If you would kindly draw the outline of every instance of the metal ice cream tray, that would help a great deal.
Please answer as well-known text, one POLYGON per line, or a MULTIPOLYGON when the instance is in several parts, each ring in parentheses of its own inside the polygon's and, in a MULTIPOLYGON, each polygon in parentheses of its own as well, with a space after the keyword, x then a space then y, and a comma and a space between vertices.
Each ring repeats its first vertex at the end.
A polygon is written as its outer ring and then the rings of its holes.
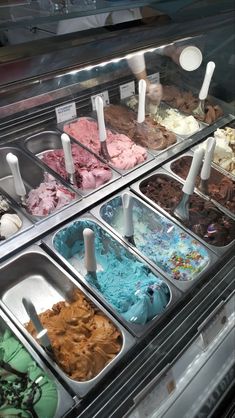
MULTIPOLYGON (((106 308, 110 310, 113 316, 114 316, 137 337, 141 337, 152 329, 156 327, 159 322, 164 318, 164 314, 170 310, 179 300, 181 293, 174 285, 165 278, 144 260, 129 247, 124 243, 93 216, 89 214, 85 214, 82 216, 77 218, 47 237, 42 240, 61 260, 72 271, 73 275, 84 283, 84 284, 106 308), (68 258, 62 256, 60 252, 56 249, 54 244, 56 236, 64 231, 69 231, 69 236, 68 241, 64 237, 64 242, 69 242, 71 245, 79 239, 83 239, 82 233, 84 227, 77 228, 74 232, 70 232, 71 231, 70 227, 75 225, 80 221, 91 221, 93 225, 100 227, 103 234, 104 234, 103 241, 104 255, 106 248, 107 253, 112 247, 118 260, 120 258, 122 263, 124 263, 126 258, 132 262, 137 264, 137 270, 140 262, 149 273, 152 273, 160 279, 164 281, 168 287, 169 293, 169 300, 165 310, 144 324, 139 324, 125 319, 122 315, 118 313, 109 301, 98 291, 96 287, 91 285, 86 278, 87 272, 83 264, 83 261, 74 260, 70 262, 68 258), (76 269, 75 263, 80 263, 76 269)), ((126 271, 124 280, 123 278, 123 272, 120 273, 120 277, 123 281, 123 286, 125 289, 125 282, 128 286, 128 278, 130 274, 138 274, 135 272, 126 271)), ((63 238, 58 238, 62 240, 63 238)))
MULTIPOLYGON (((61 135, 55 131, 43 131, 27 138, 23 144, 24 148, 33 155, 48 169, 47 165, 41 161, 43 154, 49 151, 57 150, 62 149, 61 135)), ((109 168, 112 175, 111 179, 105 183, 95 189, 84 189, 74 186, 67 181, 68 185, 73 188, 77 191, 77 189, 82 196, 86 196, 98 190, 114 181, 121 177, 118 173, 111 168, 109 168)), ((83 146, 79 145, 78 141, 71 139, 71 145, 76 144, 77 150, 84 150, 83 146)), ((94 157, 100 162, 104 163, 98 156, 94 157)), ((62 181, 66 181, 60 176, 54 171, 62 180, 62 181)), ((91 153, 86 150, 87 153, 91 155, 91 153)))
MULTIPOLYGON (((116 194, 113 198, 110 198, 101 204, 97 205, 91 212, 96 217, 116 234, 129 246, 144 259, 170 281, 179 289, 182 291, 186 291, 190 288, 198 283, 200 279, 203 279, 213 265, 218 259, 218 257, 206 247, 200 243, 201 249, 205 254, 208 260, 204 266, 196 273, 196 277, 193 277, 189 280, 182 280, 176 279, 169 272, 165 271, 164 267, 159 266, 155 261, 145 254, 137 247, 129 242, 122 236, 121 232, 116 229, 107 221, 102 216, 102 212, 111 207, 110 211, 113 211, 111 206, 115 199, 121 200, 117 207, 122 207, 121 199, 124 192, 127 192, 133 198, 133 202, 138 206, 141 206, 141 210, 145 211, 146 220, 149 224, 154 223, 151 227, 154 231, 157 227, 161 236, 162 225, 164 225, 163 234, 171 235, 175 228, 180 228, 183 235, 186 231, 174 220, 173 222, 162 213, 151 206, 133 193, 128 188, 121 193, 116 194), (157 217, 156 221, 151 218, 157 217)), ((163 243, 161 244, 153 244, 152 249, 156 249, 156 253, 161 251, 161 245, 166 245, 163 243)), ((143 238, 146 234, 141 230, 143 238)), ((135 236, 135 221, 134 223, 134 238, 135 236)), ((177 247, 175 245, 173 249, 177 251, 177 247)), ((144 224, 145 220, 143 219, 140 221, 144 224)), ((199 245, 199 240, 194 241, 199 245)), ((189 233, 188 237, 192 237, 189 233)), ((158 237, 159 233, 155 236, 158 237)))
MULTIPOLYGON (((171 166, 174 161, 176 161, 182 158, 183 157, 187 157, 191 159, 192 159, 193 155, 193 151, 187 151, 187 152, 172 160, 164 165, 163 168, 165 169, 182 182, 183 181, 185 180, 180 177, 180 176, 173 172, 171 166)), ((230 179, 230 180, 234 182, 235 180, 233 176, 223 170, 221 170, 219 166, 213 163, 211 164, 212 168, 212 169, 216 171, 216 179, 220 178, 221 177, 226 177, 230 179)), ((224 212, 230 217, 234 219, 235 219, 235 213, 232 212, 220 203, 211 197, 210 199, 220 210, 224 212)), ((198 193, 202 195, 203 197, 208 198, 210 198, 206 195, 205 195, 196 187, 198 193)), ((198 146, 194 148, 194 149, 198 147, 198 146)), ((212 173, 211 176, 212 178, 212 173)))
POLYGON ((10 330, 16 339, 18 339, 23 346, 28 352, 32 358, 43 371, 48 375, 51 380, 55 383, 58 395, 58 403, 54 418, 60 418, 66 415, 74 406, 78 404, 78 400, 72 398, 72 397, 65 389, 62 385, 56 378, 51 371, 42 360, 40 356, 34 351, 31 345, 30 345, 22 334, 16 327, 5 313, 4 313, 0 307, 0 333, 3 334, 5 330, 10 330))
MULTIPOLYGON (((175 223, 185 230, 199 241, 200 241, 212 251, 219 256, 221 256, 225 253, 231 250, 234 246, 235 241, 233 240, 228 244, 224 246, 219 246, 213 245, 206 241, 186 226, 179 220, 151 199, 144 194, 141 190, 141 186, 144 185, 152 178, 159 175, 159 177, 167 178, 176 180, 178 182, 183 185, 184 184, 183 180, 165 170, 161 168, 154 171, 149 175, 131 185, 130 188, 135 192, 143 199, 155 208, 161 212, 175 223)), ((198 196, 207 202, 210 202, 209 198, 195 191, 194 194, 198 196)), ((224 214, 222 211, 221 213, 223 216, 224 214)), ((234 221, 231 219, 232 223, 234 221)))
MULTIPOLYGON (((141 163, 140 163, 132 168, 128 169, 119 169, 109 162, 105 161, 100 155, 92 151, 91 149, 84 145, 79 142, 75 137, 71 136, 70 137, 72 138, 83 147, 96 156, 97 156, 105 162, 113 169, 115 170, 123 176, 127 174, 128 174, 134 170, 135 170, 144 165, 150 161, 152 161, 154 158, 152 154, 147 151, 146 150, 147 156, 146 160, 141 163)), ((65 123, 61 124, 58 125, 58 129, 62 132, 64 132, 64 126, 69 124, 75 122, 81 118, 77 118, 77 119, 70 120, 65 123)), ((97 122, 96 119, 93 118, 89 116, 86 117, 86 118, 94 121, 97 122)), ((117 133, 112 129, 109 128, 112 132, 117 133)))
MULTIPOLYGON (((37 160, 29 155, 17 146, 5 146, 0 148, 0 158, 1 162, 0 173, 0 186, 14 201, 16 205, 21 206, 22 211, 34 222, 38 222, 43 220, 57 213, 66 207, 64 206, 48 215, 44 217, 35 216, 28 213, 26 209, 21 205, 19 196, 17 196, 14 185, 13 177, 10 169, 6 160, 7 153, 12 153, 17 157, 19 162, 19 166, 22 177, 27 193, 32 189, 37 188, 40 184, 40 183, 45 181, 44 176, 46 171, 43 165, 39 164, 37 160)), ((67 189, 74 193, 75 193, 75 198, 67 206, 72 205, 78 201, 81 197, 66 185, 67 189)), ((48 169, 47 172, 53 176, 60 183, 65 185, 67 183, 64 182, 54 174, 54 172, 48 169)))
POLYGON ((135 343, 135 339, 109 314, 103 306, 98 302, 68 273, 51 257, 37 245, 32 246, 16 255, 6 262, 1 264, 0 269, 0 274, 1 278, 0 285, 0 304, 20 330, 29 341, 33 348, 38 351, 43 358, 47 361, 52 369, 60 378, 69 389, 75 394, 83 397, 101 381, 119 362, 122 359, 135 343), (22 298, 26 296, 30 298, 35 306, 37 313, 40 313, 52 307, 55 303, 69 299, 72 293, 76 288, 80 289, 87 299, 106 316, 107 316, 120 332, 122 341, 122 347, 119 353, 93 378, 87 381, 75 381, 65 374, 65 373, 36 341, 23 326, 30 320, 22 304, 22 298))

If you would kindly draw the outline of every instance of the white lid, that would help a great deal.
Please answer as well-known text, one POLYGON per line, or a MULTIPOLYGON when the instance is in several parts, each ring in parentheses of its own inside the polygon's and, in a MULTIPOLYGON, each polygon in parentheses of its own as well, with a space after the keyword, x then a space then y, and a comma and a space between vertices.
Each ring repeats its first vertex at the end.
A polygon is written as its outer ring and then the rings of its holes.
POLYGON ((179 57, 179 62, 182 68, 187 71, 192 71, 198 69, 202 62, 202 54, 199 48, 198 48, 194 46, 188 46, 183 49, 179 57))

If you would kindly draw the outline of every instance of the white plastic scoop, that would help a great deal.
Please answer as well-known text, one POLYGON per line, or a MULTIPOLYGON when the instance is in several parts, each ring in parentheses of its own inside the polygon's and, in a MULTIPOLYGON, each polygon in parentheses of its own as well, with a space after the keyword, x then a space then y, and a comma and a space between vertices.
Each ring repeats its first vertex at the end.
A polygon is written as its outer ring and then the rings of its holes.
POLYGON ((103 105, 103 101, 101 97, 99 96, 98 95, 95 99, 95 105, 97 114, 99 133, 99 137, 101 145, 101 154, 105 160, 109 161, 111 159, 109 154, 108 152, 106 138, 107 138, 105 125, 104 114, 103 105))
POLYGON ((123 215, 124 229, 124 236, 131 244, 135 245, 134 236, 133 214, 133 199, 131 195, 127 193, 123 193, 122 196, 123 215))
POLYGON ((6 157, 7 162, 9 165, 13 177, 16 194, 20 197, 21 201, 22 206, 26 206, 26 191, 24 183, 22 179, 19 167, 18 157, 11 153, 8 153, 6 157))
POLYGON ((24 307, 26 311, 36 330, 37 334, 36 339, 40 341, 40 343, 45 350, 50 356, 54 358, 54 355, 52 347, 51 342, 48 336, 47 329, 44 328, 37 313, 34 305, 30 298, 22 298, 22 302, 24 307))
POLYGON ((139 94, 138 109, 137 122, 139 123, 143 123, 145 119, 145 107, 146 89, 146 82, 144 79, 140 79, 142 80, 139 80, 139 86, 138 84, 139 90, 139 94))
POLYGON ((175 216, 181 220, 185 221, 189 219, 189 198, 191 194, 193 194, 196 178, 198 174, 202 161, 204 153, 204 151, 202 148, 198 148, 194 153, 193 159, 191 165, 189 172, 183 187, 182 189, 183 195, 180 201, 176 207, 174 211, 175 216))
POLYGON ((213 61, 209 61, 207 65, 205 74, 203 82, 201 89, 199 93, 199 103, 196 109, 193 110, 193 114, 202 118, 204 117, 205 113, 205 100, 207 97, 211 80, 215 69, 215 64, 213 61))
POLYGON ((64 154, 65 164, 65 168, 68 174, 68 176, 70 184, 74 185, 76 183, 75 174, 75 169, 72 155, 71 144, 69 136, 65 133, 64 132, 61 136, 61 138, 64 154))
POLYGON ((88 274, 92 277, 92 280, 97 289, 100 290, 100 286, 98 282, 96 271, 97 271, 97 265, 95 251, 95 238, 94 231, 89 228, 85 228, 83 231, 84 245, 85 249, 84 264, 88 274))
POLYGON ((213 137, 209 137, 206 142, 206 149, 204 157, 204 161, 201 172, 200 176, 201 178, 199 186, 200 191, 205 194, 208 194, 208 181, 210 177, 211 169, 211 163, 213 159, 214 152, 216 143, 216 139, 213 137))

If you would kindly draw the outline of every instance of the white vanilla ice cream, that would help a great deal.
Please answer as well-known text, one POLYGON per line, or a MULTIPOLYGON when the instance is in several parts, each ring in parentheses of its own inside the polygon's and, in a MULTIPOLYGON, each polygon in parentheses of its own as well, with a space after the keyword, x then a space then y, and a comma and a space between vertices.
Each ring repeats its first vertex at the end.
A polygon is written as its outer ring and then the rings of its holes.
POLYGON ((166 116, 155 115, 155 117, 154 117, 160 124, 164 126, 169 130, 179 135, 188 136, 189 136, 196 132, 200 130, 200 126, 197 120, 192 116, 187 116, 180 114, 177 110, 171 109, 167 109, 166 112, 166 116))
MULTIPOLYGON (((214 134, 214 138, 216 139, 216 144, 214 153, 213 162, 218 165, 225 170, 235 175, 235 129, 228 127, 224 129, 217 129, 214 134)), ((206 141, 202 145, 205 150, 206 147, 206 141)))

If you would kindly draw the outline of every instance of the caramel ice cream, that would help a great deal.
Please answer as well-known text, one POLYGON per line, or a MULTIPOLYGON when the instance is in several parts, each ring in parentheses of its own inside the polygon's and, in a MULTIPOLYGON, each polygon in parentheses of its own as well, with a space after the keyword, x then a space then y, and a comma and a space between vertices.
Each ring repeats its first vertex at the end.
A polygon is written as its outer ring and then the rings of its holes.
MULTIPOLYGON (((122 345, 122 341, 120 333, 117 329, 107 317, 93 305, 88 301, 81 291, 77 289, 74 292, 73 297, 71 302, 64 301, 56 303, 52 308, 44 312, 39 315, 42 324, 47 329, 57 363, 70 378, 79 381, 86 381, 95 377, 118 353, 121 349, 122 345)), ((31 321, 27 324, 27 329, 35 338, 37 333, 31 321)))

